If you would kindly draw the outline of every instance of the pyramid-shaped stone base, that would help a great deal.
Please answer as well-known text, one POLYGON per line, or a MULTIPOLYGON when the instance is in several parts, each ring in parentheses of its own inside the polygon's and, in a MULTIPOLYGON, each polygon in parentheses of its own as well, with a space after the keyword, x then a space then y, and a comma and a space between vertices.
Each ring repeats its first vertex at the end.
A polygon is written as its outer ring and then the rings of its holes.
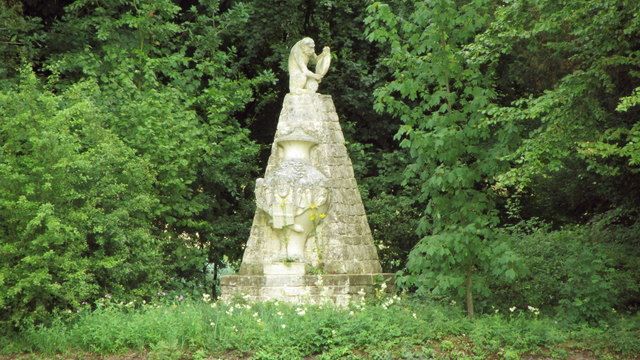
POLYGON ((387 283, 387 289, 393 286, 393 274, 381 274, 381 267, 345 144, 335 107, 330 96, 317 94, 286 94, 264 180, 259 178, 256 188, 258 207, 238 275, 224 276, 221 281, 223 299, 240 295, 255 300, 277 299, 297 303, 326 303, 346 304, 353 297, 372 292, 375 284, 387 283), (288 186, 278 178, 287 176, 301 183, 297 192, 280 188, 288 186), (304 237, 294 259, 289 257, 295 237, 304 237), (303 144, 308 144, 308 154, 299 155, 306 149, 303 144), (312 172, 312 175, 300 175, 300 171, 312 172), (304 224, 297 230, 292 230, 297 223, 304 224), (291 202, 292 193, 298 194, 296 200, 291 202), (286 147, 297 144, 292 150, 286 147), (280 208, 275 198, 282 202, 280 208), (303 165, 295 165, 302 160, 303 165))

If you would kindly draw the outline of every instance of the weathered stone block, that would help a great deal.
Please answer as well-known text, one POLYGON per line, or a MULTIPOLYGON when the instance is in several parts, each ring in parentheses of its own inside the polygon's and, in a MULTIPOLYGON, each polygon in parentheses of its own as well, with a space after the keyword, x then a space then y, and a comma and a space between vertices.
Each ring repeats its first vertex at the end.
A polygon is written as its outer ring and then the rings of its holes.
POLYGON ((305 263, 286 263, 276 262, 278 263, 263 264, 263 273, 266 275, 305 275, 305 263))

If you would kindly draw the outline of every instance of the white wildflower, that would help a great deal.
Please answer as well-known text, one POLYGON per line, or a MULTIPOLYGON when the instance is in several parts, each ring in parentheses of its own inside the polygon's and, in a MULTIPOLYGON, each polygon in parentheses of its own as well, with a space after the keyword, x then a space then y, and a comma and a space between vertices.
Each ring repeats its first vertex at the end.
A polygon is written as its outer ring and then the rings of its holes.
POLYGON ((510 312, 514 312, 516 309, 516 307, 514 306, 509 308, 510 312))

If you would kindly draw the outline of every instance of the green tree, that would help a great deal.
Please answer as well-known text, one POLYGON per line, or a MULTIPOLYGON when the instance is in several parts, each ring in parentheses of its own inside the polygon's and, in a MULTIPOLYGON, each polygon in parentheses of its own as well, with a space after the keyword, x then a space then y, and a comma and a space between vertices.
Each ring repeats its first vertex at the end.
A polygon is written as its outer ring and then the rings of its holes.
POLYGON ((0 58, 2 61, 0 64, 0 80, 12 79, 17 75, 17 71, 22 63, 31 61, 37 55, 37 44, 43 40, 44 36, 40 19, 31 17, 24 16, 22 5, 19 1, 7 0, 0 4, 0 39, 0 58))
POLYGON ((0 322, 5 329, 46 320, 51 313, 66 310, 76 311, 84 303, 107 294, 125 298, 156 295, 165 276, 157 241, 150 231, 153 218, 151 211, 158 203, 152 187, 155 173, 147 161, 140 158, 110 130, 104 127, 109 114, 94 100, 100 94, 96 84, 91 82, 78 83, 58 96, 42 88, 33 73, 24 69, 18 86, 0 92, 0 258, 0 307, 7 310, 0 315, 0 322))
POLYGON ((223 50, 221 38, 224 33, 247 20, 243 6, 220 13, 217 1, 200 1, 184 8, 169 0, 158 1, 112 2, 75 1, 67 7, 63 20, 55 24, 49 36, 49 55, 44 67, 60 80, 55 83, 62 88, 80 79, 95 79, 102 91, 101 101, 110 111, 107 126, 152 166, 156 175, 154 187, 160 201, 154 211, 156 218, 154 234, 164 239, 165 261, 174 267, 173 278, 191 280, 203 276, 209 262, 221 267, 224 254, 235 260, 240 256, 242 243, 247 239, 250 215, 250 183, 255 178, 257 147, 234 116, 253 96, 252 88, 273 78, 269 73, 258 74, 251 80, 241 76, 234 67, 235 57, 233 48, 223 50))
POLYGON ((470 1, 460 5, 453 1, 418 2, 400 10, 402 14, 394 13, 389 5, 376 2, 369 6, 368 38, 389 47, 389 55, 381 61, 393 71, 392 81, 375 90, 376 109, 397 116, 403 123, 396 136, 402 139, 401 146, 408 148, 413 162, 406 168, 406 178, 419 178, 420 188, 419 198, 427 204, 417 228, 418 233, 422 238, 409 255, 406 275, 398 279, 403 286, 416 286, 419 291, 447 295, 452 289, 465 297, 468 316, 474 315, 473 293, 487 294, 484 275, 499 276, 515 279, 516 256, 506 248, 495 229, 499 221, 493 188, 494 176, 504 170, 505 164, 501 159, 509 148, 509 127, 497 126, 489 114, 495 94, 490 78, 477 64, 470 61, 466 47, 487 24, 490 10, 486 1, 470 1))
POLYGON ((511 163, 510 169, 499 176, 497 186, 510 195, 518 218, 539 217, 557 224, 587 221, 595 215, 617 207, 637 208, 638 189, 639 129, 637 100, 640 64, 638 51, 640 28, 638 17, 640 6, 637 1, 603 1, 596 3, 573 1, 534 1, 518 0, 497 7, 494 19, 484 32, 476 38, 470 50, 475 61, 494 69, 500 107, 492 114, 503 122, 517 126, 522 140, 515 151, 504 158, 511 163))

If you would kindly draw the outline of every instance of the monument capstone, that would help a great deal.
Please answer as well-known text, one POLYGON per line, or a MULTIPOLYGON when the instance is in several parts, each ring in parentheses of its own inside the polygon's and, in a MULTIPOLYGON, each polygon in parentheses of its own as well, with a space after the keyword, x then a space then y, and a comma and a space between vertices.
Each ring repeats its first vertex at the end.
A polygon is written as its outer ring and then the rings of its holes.
POLYGON ((257 179, 255 188, 256 208, 249 239, 246 246, 239 273, 221 278, 222 298, 229 299, 239 295, 254 301, 275 299, 295 303, 330 303, 342 305, 373 291, 376 284, 386 283, 389 289, 393 284, 393 274, 383 273, 354 175, 352 164, 348 155, 337 113, 331 97, 316 93, 319 85, 329 68, 331 60, 330 47, 324 47, 321 54, 316 55, 314 41, 310 38, 303 38, 292 47, 288 61, 290 93, 285 96, 264 178, 257 179), (309 62, 315 63, 315 71, 309 70, 309 62))

